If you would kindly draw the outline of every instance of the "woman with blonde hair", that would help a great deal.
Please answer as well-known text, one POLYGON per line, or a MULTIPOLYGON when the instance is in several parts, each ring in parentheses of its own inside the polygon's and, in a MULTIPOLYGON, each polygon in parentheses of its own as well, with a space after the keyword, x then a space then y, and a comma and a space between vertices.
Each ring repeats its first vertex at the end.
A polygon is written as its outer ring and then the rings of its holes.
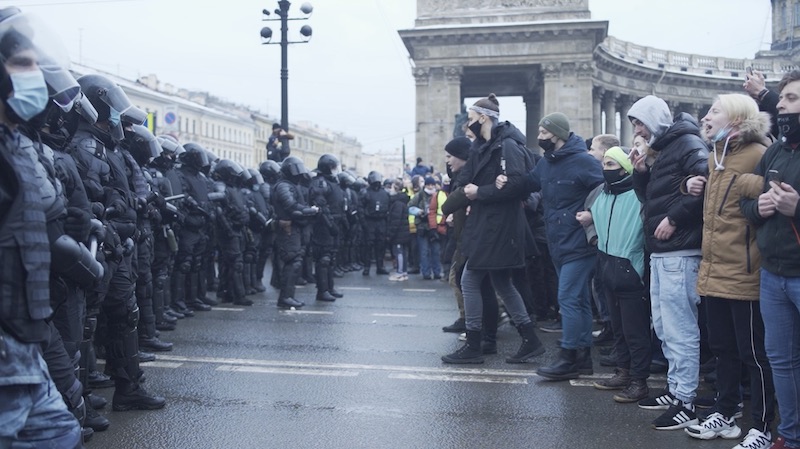
POLYGON ((733 449, 771 447, 770 425, 774 419, 774 387, 772 373, 764 346, 764 327, 759 306, 760 276, 760 256, 756 243, 756 233, 740 209, 739 200, 746 195, 755 176, 751 174, 766 150, 766 136, 770 128, 769 115, 760 112, 753 98, 739 94, 719 95, 702 121, 701 130, 713 147, 709 154, 709 175, 690 178, 685 184, 686 194, 699 195, 705 190, 702 259, 699 269, 697 289, 706 307, 709 344, 713 354, 717 357, 717 401, 708 417, 699 424, 688 427, 686 431, 690 436, 700 439, 726 438, 738 439, 742 432, 733 419, 742 396, 740 390, 742 363, 750 373, 752 428, 742 442, 733 449))

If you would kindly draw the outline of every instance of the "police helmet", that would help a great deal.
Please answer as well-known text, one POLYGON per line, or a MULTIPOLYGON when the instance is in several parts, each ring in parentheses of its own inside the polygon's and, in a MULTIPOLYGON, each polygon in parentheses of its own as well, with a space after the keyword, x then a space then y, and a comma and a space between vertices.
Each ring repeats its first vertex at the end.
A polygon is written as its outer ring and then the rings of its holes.
POLYGON ((277 179, 281 172, 281 166, 276 162, 272 160, 268 160, 261 163, 259 167, 259 171, 267 182, 274 183, 277 179))
POLYGON ((259 171, 252 168, 248 168, 246 171, 250 173, 251 177, 251 180, 250 185, 257 185, 264 184, 264 179, 259 171))
POLYGON ((131 131, 125 131, 125 140, 127 143, 127 147, 134 159, 141 165, 145 165, 161 154, 162 148, 157 139, 146 127, 139 125, 132 125, 131 131))
POLYGON ((324 175, 336 174, 336 171, 339 166, 339 161, 334 155, 330 154, 324 154, 318 159, 317 170, 318 172, 324 175))
POLYGON ((207 152, 202 146, 196 143, 191 142, 183 145, 185 151, 179 155, 179 159, 183 164, 191 167, 201 172, 205 167, 209 167, 210 165, 207 152))
POLYGON ((304 175, 309 175, 310 173, 303 163, 300 159, 294 156, 290 156, 283 161, 281 165, 281 171, 284 176, 291 177, 301 177, 304 175))
POLYGON ((376 171, 372 171, 368 173, 367 181, 369 185, 379 184, 383 182, 383 175, 380 173, 376 171))
POLYGON ((210 173, 212 179, 223 182, 228 185, 235 185, 239 183, 244 173, 250 174, 237 163, 228 159, 220 159, 214 166, 210 173))
POLYGON ((353 185, 355 182, 355 178, 351 173, 344 171, 346 172, 340 172, 337 176, 339 182, 341 186, 345 187, 349 187, 353 185))

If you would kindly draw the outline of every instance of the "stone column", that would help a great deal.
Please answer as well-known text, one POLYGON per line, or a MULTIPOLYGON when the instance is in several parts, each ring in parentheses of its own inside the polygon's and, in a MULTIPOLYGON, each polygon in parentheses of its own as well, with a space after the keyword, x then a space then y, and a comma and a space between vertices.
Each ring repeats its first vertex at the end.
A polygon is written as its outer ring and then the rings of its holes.
POLYGON ((606 116, 604 133, 617 135, 616 122, 616 101, 619 94, 613 91, 606 91, 603 97, 602 106, 606 116))
POLYGON ((541 95, 538 91, 527 94, 523 98, 526 108, 526 127, 525 131, 527 144, 528 148, 533 149, 537 147, 538 125, 542 115, 541 112, 541 95))
POLYGON ((630 147, 632 143, 632 125, 628 117, 628 112, 633 103, 633 98, 628 95, 624 95, 619 99, 620 123, 620 128, 619 138, 622 146, 630 147))
POLYGON ((424 163, 433 165, 435 169, 441 171, 445 170, 445 161, 443 148, 452 138, 456 115, 460 113, 461 99, 461 81, 462 67, 418 67, 413 70, 416 83, 416 118, 417 122, 416 145, 416 155, 423 158, 424 163))
POLYGON ((544 115, 554 112, 562 112, 569 118, 571 131, 583 137, 587 136, 593 131, 592 100, 592 62, 558 63, 548 63, 543 66, 542 113, 544 115))
POLYGON ((593 137, 602 133, 602 98, 605 92, 605 89, 601 87, 595 87, 593 90, 592 104, 593 126, 593 137))

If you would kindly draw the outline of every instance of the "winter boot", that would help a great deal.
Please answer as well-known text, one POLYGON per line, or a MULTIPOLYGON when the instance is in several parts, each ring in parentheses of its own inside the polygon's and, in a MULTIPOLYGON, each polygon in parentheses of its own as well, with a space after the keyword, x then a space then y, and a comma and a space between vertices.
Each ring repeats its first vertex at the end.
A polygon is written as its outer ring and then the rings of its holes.
POLYGON ((591 355, 591 347, 586 347, 584 348, 579 348, 576 363, 577 370, 579 374, 588 375, 593 375, 593 363, 591 355))
POLYGON ((550 380, 562 380, 575 379, 579 377, 579 375, 576 364, 578 354, 578 350, 562 348, 560 352, 558 360, 549 366, 541 367, 537 372, 538 375, 550 380))
POLYGON ((545 350, 544 346, 538 337, 535 332, 535 327, 532 321, 517 327, 519 333, 522 338, 522 343, 516 354, 506 359, 506 363, 525 363, 531 358, 543 354, 545 350))
POLYGON ((481 331, 474 331, 466 330, 467 338, 466 344, 453 353, 441 357, 442 361, 446 363, 459 364, 475 364, 484 363, 483 353, 481 347, 481 339, 482 335, 481 331))

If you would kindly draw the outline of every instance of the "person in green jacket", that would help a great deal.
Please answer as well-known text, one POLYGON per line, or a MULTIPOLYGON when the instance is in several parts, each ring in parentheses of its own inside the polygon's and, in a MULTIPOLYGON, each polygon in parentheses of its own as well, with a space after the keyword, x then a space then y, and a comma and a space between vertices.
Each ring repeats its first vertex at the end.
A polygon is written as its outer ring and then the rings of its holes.
POLYGON ((596 188, 600 191, 587 211, 577 212, 576 219, 586 228, 593 224, 596 232, 595 244, 598 250, 597 276, 601 282, 608 305, 617 357, 617 365, 613 378, 596 381, 593 386, 602 390, 623 390, 614 395, 614 400, 621 403, 635 402, 648 396, 649 392, 647 382, 651 357, 650 306, 644 281, 645 259, 644 232, 642 216, 642 205, 633 188, 632 175, 633 167, 626 151, 618 146, 607 149, 602 162, 605 182, 596 188))

